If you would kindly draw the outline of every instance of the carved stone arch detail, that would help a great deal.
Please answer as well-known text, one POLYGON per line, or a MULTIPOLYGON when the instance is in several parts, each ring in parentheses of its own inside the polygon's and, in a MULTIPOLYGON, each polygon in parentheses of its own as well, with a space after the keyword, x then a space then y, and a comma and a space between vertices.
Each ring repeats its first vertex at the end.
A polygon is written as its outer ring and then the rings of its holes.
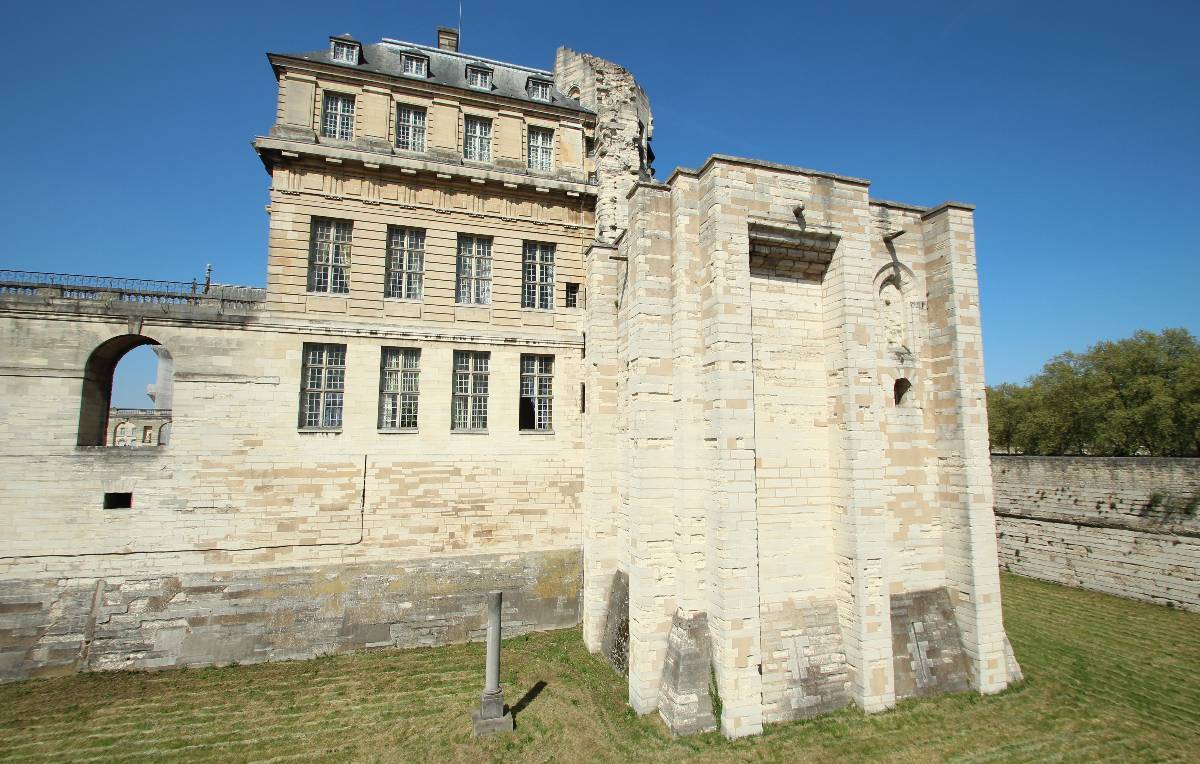
POLYGON ((113 337, 103 342, 92 351, 87 360, 83 372, 77 442, 78 446, 105 446, 106 442, 114 372, 118 363, 129 351, 144 345, 159 346, 160 342, 150 337, 139 334, 126 334, 113 337))
POLYGON ((896 260, 880 268, 874 279, 874 293, 881 334, 887 357, 907 369, 914 370, 919 353, 919 334, 917 330, 917 310, 912 297, 916 290, 916 277, 910 269, 896 260))

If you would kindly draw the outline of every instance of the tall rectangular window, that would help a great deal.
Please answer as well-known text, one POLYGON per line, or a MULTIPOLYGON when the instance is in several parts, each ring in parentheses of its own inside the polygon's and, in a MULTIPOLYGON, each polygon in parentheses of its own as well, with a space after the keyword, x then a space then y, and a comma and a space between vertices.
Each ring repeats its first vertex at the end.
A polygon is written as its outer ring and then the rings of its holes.
POLYGON ((397 148, 408 151, 425 152, 426 120, 426 110, 422 108, 400 104, 397 109, 397 148))
POLYGON ((384 297, 418 300, 422 298, 423 278, 423 265, 425 246, 425 231, 421 229, 413 229, 393 226, 389 226, 387 234, 387 254, 384 297))
POLYGON ((418 407, 420 360, 420 350, 416 348, 383 347, 381 353, 380 392, 379 405, 379 429, 416 429, 418 425, 418 407))
POLYGON ((567 283, 565 291, 565 307, 570 308, 574 308, 579 307, 579 289, 580 285, 577 283, 567 283))
POLYGON ((540 171, 551 171, 553 162, 553 142, 554 130, 531 127, 528 130, 528 167, 533 170, 540 171))
POLYGON ((452 418, 452 430, 487 430, 487 422, 488 384, 490 353, 477 351, 454 351, 454 372, 452 418))
POLYGON ((346 346, 342 344, 304 343, 303 348, 303 362, 301 386, 301 396, 300 427, 307 429, 336 429, 342 427, 343 415, 343 399, 345 384, 346 346))
POLYGON ((520 359, 521 367, 519 413, 519 425, 521 430, 547 431, 552 429, 552 400, 553 356, 543 355, 522 354, 520 359))
POLYGON ((313 292, 324 292, 338 294, 348 293, 348 281, 350 264, 352 233, 352 222, 348 221, 323 218, 313 218, 311 226, 310 253, 308 280, 308 291, 313 292))
POLYGON ((554 283, 554 262, 555 244, 524 241, 522 279, 522 308, 553 309, 554 283))
POLYGON ((491 137, 492 123, 489 119, 467 116, 465 118, 464 159, 485 162, 491 161, 491 137))
POLYGON ((489 305, 491 303, 492 241, 491 237, 482 237, 459 234, 458 239, 458 249, 456 273, 456 303, 489 305))
POLYGON ((343 140, 353 140, 354 126, 354 115, 355 101, 354 96, 327 92, 324 96, 324 102, 322 129, 322 136, 343 140))

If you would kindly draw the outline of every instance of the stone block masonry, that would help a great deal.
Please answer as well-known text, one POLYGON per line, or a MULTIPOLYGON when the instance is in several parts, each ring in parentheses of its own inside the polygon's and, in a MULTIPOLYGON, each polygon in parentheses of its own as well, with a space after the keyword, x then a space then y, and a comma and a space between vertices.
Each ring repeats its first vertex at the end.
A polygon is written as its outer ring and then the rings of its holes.
POLYGON ((92 670, 149 669, 306 658, 364 648, 429 646, 483 639, 487 624, 485 603, 488 589, 504 589, 504 636, 512 636, 532 630, 571 627, 578 623, 582 570, 579 550, 539 553, 449 556, 404 562, 179 573, 175 575, 127 575, 102 578, 76 577, 5 581, 0 597, 0 679, 7 680, 92 670))
POLYGON ((1012 456, 992 455, 996 521, 1001 567, 1014 573, 1200 612, 1200 459, 1012 456))

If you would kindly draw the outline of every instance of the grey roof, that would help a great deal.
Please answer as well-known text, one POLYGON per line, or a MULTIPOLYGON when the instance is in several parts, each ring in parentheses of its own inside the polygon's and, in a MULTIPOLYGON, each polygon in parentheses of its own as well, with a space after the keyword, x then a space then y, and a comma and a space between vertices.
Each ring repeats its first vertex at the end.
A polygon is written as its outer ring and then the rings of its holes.
MULTIPOLYGON (((361 44, 360 64, 355 65, 333 60, 330 49, 308 52, 276 55, 339 67, 381 74, 405 80, 416 79, 401 72, 401 53, 411 53, 427 58, 429 62, 427 82, 474 92, 481 92, 467 84, 466 69, 469 64, 492 70, 492 95, 535 104, 549 104, 556 107, 589 114, 594 113, 559 91, 554 85, 551 72, 385 38, 377 44, 361 44), (551 98, 549 102, 531 99, 526 86, 530 78, 546 81, 551 84, 551 98)), ((357 42, 347 35, 337 35, 336 39, 357 42)))

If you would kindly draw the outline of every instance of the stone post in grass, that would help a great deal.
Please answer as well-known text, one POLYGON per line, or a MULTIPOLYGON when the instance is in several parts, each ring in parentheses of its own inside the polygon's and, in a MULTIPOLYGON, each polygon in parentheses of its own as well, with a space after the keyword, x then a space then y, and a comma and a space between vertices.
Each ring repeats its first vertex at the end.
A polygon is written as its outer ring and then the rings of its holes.
POLYGON ((481 698, 480 710, 472 714, 474 722, 474 735, 479 736, 514 730, 512 713, 505 707, 502 689, 499 682, 500 664, 501 616, 502 591, 488 592, 488 619, 485 685, 481 698))

